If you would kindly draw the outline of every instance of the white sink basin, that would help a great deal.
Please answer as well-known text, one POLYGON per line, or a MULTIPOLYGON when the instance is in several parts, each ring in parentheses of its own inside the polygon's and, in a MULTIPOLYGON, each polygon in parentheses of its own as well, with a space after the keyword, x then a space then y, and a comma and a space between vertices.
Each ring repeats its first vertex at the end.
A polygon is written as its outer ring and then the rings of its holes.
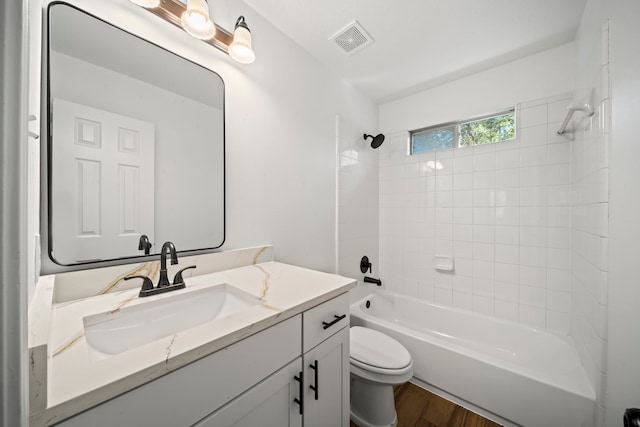
POLYGON ((247 308, 259 304, 259 299, 226 283, 189 292, 177 291, 174 295, 166 294, 164 298, 148 297, 150 301, 129 307, 125 307, 113 313, 107 312, 85 317, 83 320, 87 342, 93 349, 105 355, 114 355, 193 327, 220 319, 247 308))

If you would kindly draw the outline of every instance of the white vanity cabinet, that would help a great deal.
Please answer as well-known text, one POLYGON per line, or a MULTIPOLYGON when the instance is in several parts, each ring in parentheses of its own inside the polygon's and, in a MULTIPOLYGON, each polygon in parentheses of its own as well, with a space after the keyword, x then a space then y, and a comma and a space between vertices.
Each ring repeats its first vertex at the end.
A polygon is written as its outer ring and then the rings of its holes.
POLYGON ((348 294, 339 296, 159 378, 62 422, 56 426, 71 427, 154 426, 193 427, 349 427, 349 326, 348 294))
POLYGON ((301 388, 297 380, 302 366, 302 359, 298 358, 265 380, 244 393, 233 401, 196 424, 195 427, 302 427, 302 415, 299 408, 299 400, 301 388))
MULTIPOLYGON (((218 409, 280 370, 291 362, 300 359, 301 337, 301 315, 297 315, 205 357, 64 421, 56 425, 67 427, 111 427, 115 426, 132 427, 156 427, 160 426, 175 427, 186 427, 194 425, 218 409)), ((100 369, 98 361, 95 368, 100 369)))
POLYGON ((349 427, 349 368, 349 301, 346 293, 303 313, 303 336, 304 396, 304 427, 349 427))

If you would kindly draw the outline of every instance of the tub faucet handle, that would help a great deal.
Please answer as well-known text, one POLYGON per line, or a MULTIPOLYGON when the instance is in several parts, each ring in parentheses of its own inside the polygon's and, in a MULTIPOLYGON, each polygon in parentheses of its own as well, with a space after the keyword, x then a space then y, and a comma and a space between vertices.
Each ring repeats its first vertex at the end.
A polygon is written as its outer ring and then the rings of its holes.
POLYGON ((372 264, 369 260, 367 256, 363 256, 360 263, 360 268, 361 272, 366 274, 368 269, 369 274, 370 273, 372 272, 372 264))

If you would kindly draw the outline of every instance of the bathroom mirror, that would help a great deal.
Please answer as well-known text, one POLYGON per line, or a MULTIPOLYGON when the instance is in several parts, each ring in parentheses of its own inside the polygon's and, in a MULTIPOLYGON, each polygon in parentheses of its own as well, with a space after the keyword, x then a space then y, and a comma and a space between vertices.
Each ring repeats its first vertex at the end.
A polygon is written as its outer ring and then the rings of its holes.
POLYGON ((43 203, 46 207, 45 245, 50 259, 56 264, 66 266, 84 266, 145 256, 139 245, 142 235, 147 236, 151 244, 149 255, 159 255, 163 242, 172 240, 179 252, 200 251, 220 247, 225 239, 224 150, 224 83, 218 74, 62 2, 54 2, 47 8, 46 89, 47 145, 43 163, 47 198, 43 203))

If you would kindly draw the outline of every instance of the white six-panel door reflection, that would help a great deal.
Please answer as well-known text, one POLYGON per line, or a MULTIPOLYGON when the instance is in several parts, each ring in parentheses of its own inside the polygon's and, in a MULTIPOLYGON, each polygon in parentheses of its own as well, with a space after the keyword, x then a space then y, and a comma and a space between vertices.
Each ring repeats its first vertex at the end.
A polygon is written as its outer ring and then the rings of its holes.
POLYGON ((146 234, 154 243, 154 124, 57 98, 52 105, 53 116, 52 137, 56 143, 52 155, 52 212, 53 256, 59 262, 65 264, 117 258, 125 256, 142 255, 138 248, 140 234, 146 234))

